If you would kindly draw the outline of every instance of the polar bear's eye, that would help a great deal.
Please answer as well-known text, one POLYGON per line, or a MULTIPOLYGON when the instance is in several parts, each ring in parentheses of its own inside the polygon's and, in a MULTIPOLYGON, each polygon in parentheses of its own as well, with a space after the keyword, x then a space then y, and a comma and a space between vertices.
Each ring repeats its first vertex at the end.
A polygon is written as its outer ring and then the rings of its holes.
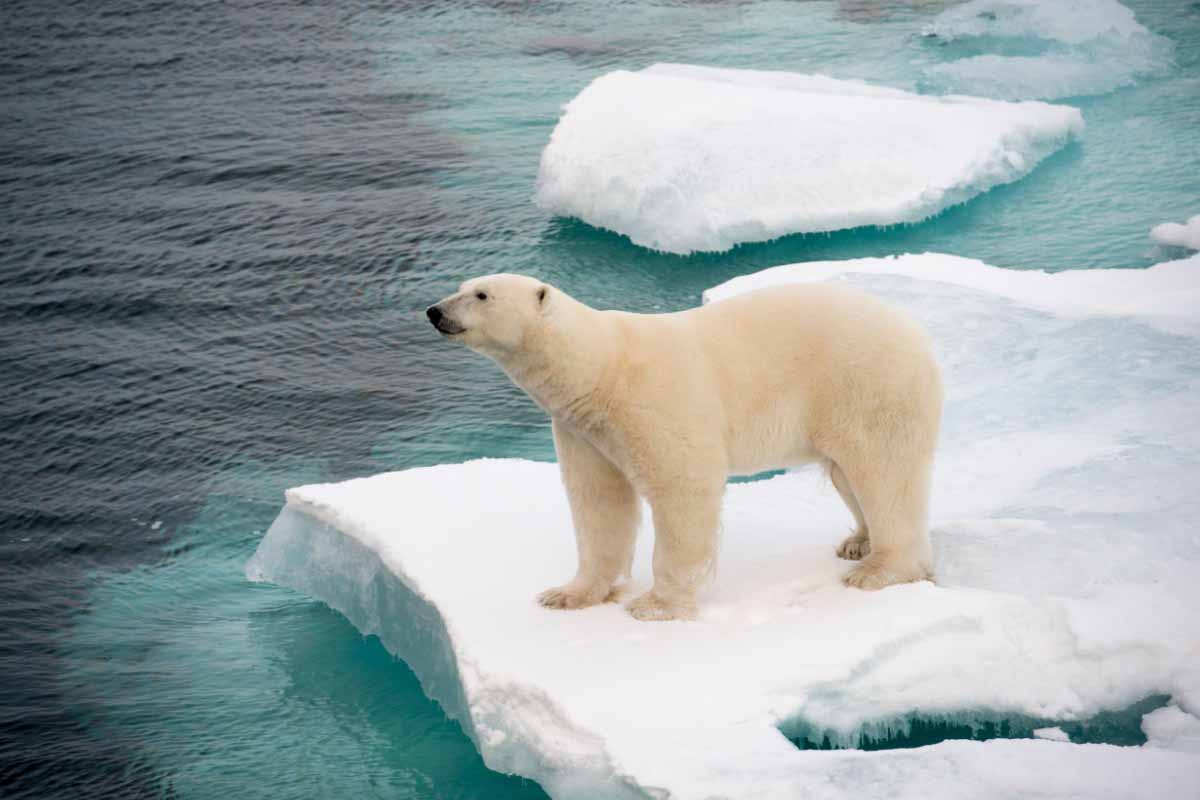
POLYGON ((488 295, 484 292, 481 291, 476 293, 476 297, 480 300, 485 301, 488 299, 488 295))

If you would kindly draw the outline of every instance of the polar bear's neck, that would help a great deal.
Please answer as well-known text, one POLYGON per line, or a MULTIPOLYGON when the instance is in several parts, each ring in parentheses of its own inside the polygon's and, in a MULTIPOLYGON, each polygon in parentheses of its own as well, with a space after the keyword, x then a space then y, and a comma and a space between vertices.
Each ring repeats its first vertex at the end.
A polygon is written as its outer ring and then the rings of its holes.
POLYGON ((587 416, 596 406, 596 394, 603 388, 615 348, 615 331, 611 320, 604 314, 560 293, 554 299, 556 306, 548 311, 543 325, 528 334, 521 348, 498 360, 504 371, 544 409, 554 417, 582 428, 592 426, 587 416))

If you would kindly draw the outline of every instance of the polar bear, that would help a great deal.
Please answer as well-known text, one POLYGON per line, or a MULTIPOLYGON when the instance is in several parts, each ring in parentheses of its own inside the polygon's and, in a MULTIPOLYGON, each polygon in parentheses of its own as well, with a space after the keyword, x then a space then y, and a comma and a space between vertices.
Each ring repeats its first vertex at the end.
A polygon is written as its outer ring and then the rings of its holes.
POLYGON ((916 322, 872 296, 834 283, 809 283, 765 289, 681 312, 649 315, 594 309, 536 278, 501 273, 468 280, 455 293, 426 309, 428 318, 441 334, 489 357, 551 417, 554 440, 573 519, 579 553, 576 577, 539 595, 540 604, 554 608, 582 608, 613 599, 618 582, 629 574, 643 497, 651 508, 655 533, 652 588, 628 604, 629 613, 641 620, 687 619, 696 615, 696 592, 714 567, 726 478, 815 462, 824 465, 857 525, 837 551, 840 557, 860 562, 842 578, 846 585, 869 590, 930 577, 932 554, 926 520, 931 471, 942 407, 941 379, 928 336, 916 322))

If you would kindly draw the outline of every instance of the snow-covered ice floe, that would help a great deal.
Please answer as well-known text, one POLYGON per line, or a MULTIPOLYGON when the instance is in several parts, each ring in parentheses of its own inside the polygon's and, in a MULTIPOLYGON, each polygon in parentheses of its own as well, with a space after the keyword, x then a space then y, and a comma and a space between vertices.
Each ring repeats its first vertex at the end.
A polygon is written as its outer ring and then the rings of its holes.
POLYGON ((1182 224, 1169 222, 1160 224, 1151 229, 1150 234, 1151 238, 1158 243, 1164 245, 1200 251, 1200 215, 1195 215, 1182 224))
MULTIPOLYGON (((792 265, 741 278, 709 291, 709 301, 762 286, 815 279, 848 280, 909 309, 931 329, 946 374, 947 404, 932 507, 937 580, 868 592, 844 588, 838 578, 850 565, 833 554, 852 521, 826 480, 811 470, 728 487, 720 568, 694 622, 637 623, 616 603, 570 613, 539 608, 532 596, 572 574, 575 556, 569 511, 554 464, 489 459, 296 488, 247 567, 248 576, 288 586, 330 604, 412 666, 427 692, 461 723, 491 768, 536 779, 554 798, 1018 798, 1200 797, 1200 401, 1200 256, 1143 269, 1042 274, 999 269, 943 254, 894 258, 792 265), (846 744, 907 728, 915 717, 977 727, 1002 718, 1028 738, 946 741, 923 748, 867 751, 799 749, 788 738, 846 744), (1079 722, 1139 704, 1145 746, 1084 743, 1079 722)), ((630 593, 648 586, 650 533, 642 535, 630 593)))
POLYGON ((666 252, 724 251, 739 243, 762 241, 785 235, 920 221, 995 186, 1018 179, 1083 129, 1082 117, 1077 109, 1034 102, 1015 104, 969 97, 934 97, 823 76, 661 64, 637 72, 615 71, 596 79, 568 104, 541 157, 535 201, 546 210, 629 236, 637 244, 666 252))

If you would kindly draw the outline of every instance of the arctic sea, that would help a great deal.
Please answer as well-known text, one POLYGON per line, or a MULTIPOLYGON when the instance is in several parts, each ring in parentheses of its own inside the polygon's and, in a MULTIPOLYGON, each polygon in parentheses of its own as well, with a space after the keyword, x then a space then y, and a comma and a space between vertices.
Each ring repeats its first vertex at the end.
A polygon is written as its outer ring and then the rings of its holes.
POLYGON ((951 2, 792 2, 464 2, 84 2, 11 0, 0 29, 0 434, 5 492, 0 497, 0 795, 16 798, 133 797, 265 797, 510 798, 544 796, 537 785, 487 771, 467 737, 425 696, 408 668, 326 606, 282 589, 246 582, 241 567, 280 508, 284 487, 485 456, 553 459, 547 420, 493 365, 439 340, 420 311, 470 275, 509 270, 538 275, 596 306, 655 312, 695 306, 705 288, 765 267, 801 261, 939 250, 1015 269, 1142 268, 1176 255, 1149 240, 1150 227, 1200 213, 1200 4, 1183 0, 1128 2, 1147 37, 1078 39, 1071 31, 1105 22, 1064 16, 1042 33, 953 41, 921 34, 951 2), (793 237, 690 258, 650 252, 617 235, 543 213, 532 202, 539 158, 563 105, 603 72, 662 62, 813 72, 929 93, 959 92, 1013 99, 1036 97, 1081 108, 1085 133, 1024 177, 920 224, 793 237), (982 77, 955 64, 976 55, 1009 57, 1011 67, 982 77))

